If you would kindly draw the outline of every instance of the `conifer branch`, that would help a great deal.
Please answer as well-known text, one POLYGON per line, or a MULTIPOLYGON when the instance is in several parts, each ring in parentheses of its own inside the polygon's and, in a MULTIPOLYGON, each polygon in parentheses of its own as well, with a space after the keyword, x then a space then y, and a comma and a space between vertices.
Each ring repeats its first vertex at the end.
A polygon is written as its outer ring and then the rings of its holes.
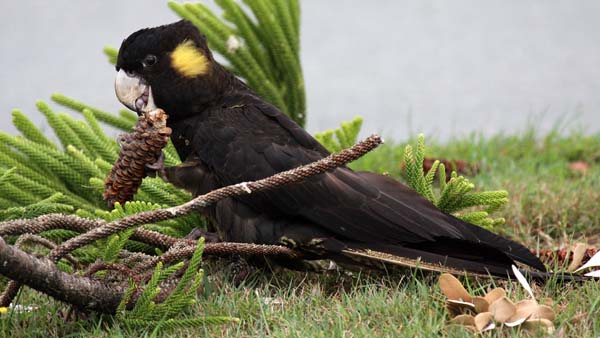
POLYGON ((56 93, 51 96, 52 100, 61 105, 72 109, 78 112, 82 113, 86 110, 90 111, 96 119, 114 127, 117 128, 128 131, 133 127, 135 123, 128 119, 122 118, 87 105, 81 102, 58 93, 56 93))
POLYGON ((435 161, 427 173, 424 172, 423 165, 425 157, 425 148, 424 135, 418 135, 416 150, 410 145, 405 146, 404 159, 404 171, 408 184, 417 192, 430 201, 441 210, 448 213, 453 213, 457 217, 463 220, 486 228, 490 228, 505 223, 503 218, 492 219, 489 215, 508 202, 508 192, 502 190, 496 191, 473 192, 474 186, 469 180, 452 170, 450 181, 446 180, 445 164, 435 161), (436 174, 439 178, 439 196, 435 194, 433 185, 436 174), (464 213, 459 212, 470 207, 482 207, 486 210, 475 211, 464 213))
POLYGON ((92 143, 97 143, 100 145, 95 146, 100 154, 101 154, 104 161, 114 161, 119 150, 119 148, 116 141, 107 137, 102 129, 98 123, 98 121, 92 111, 84 107, 82 113, 89 127, 89 132, 96 137, 92 143))
POLYGON ((315 133, 314 137, 328 150, 331 152, 336 152, 348 147, 355 143, 358 138, 362 125, 363 121, 362 117, 356 117, 351 121, 343 121, 339 127, 334 129, 324 131, 324 132, 315 133))
POLYGON ((47 138, 20 110, 15 109, 12 113, 13 117, 13 125, 22 133, 24 137, 34 142, 45 145, 51 147, 56 147, 56 145, 47 138))

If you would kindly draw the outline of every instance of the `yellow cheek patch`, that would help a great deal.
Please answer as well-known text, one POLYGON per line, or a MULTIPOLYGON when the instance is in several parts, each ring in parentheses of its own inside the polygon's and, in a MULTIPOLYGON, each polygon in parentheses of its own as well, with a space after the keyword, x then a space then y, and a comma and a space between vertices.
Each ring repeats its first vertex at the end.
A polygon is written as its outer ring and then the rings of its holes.
POLYGON ((186 40, 178 45, 171 54, 171 65, 177 72, 186 77, 197 77, 206 74, 209 70, 209 61, 199 48, 198 49, 192 41, 186 40))

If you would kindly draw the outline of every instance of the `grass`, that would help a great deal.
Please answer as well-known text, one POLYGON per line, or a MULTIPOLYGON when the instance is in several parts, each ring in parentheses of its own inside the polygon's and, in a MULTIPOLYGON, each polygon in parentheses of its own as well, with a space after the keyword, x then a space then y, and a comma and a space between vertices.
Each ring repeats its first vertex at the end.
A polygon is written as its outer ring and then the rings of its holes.
MULTIPOLYGON (((187 314, 192 317, 208 315, 228 315, 240 317, 240 323, 192 329, 160 332, 159 336, 168 335, 180 337, 215 336, 347 337, 380 336, 427 337, 447 335, 446 327, 447 315, 443 305, 443 297, 436 284, 437 275, 417 271, 371 274, 332 272, 325 274, 303 273, 279 269, 257 271, 241 285, 237 286, 232 282, 230 267, 225 260, 208 263, 206 281, 197 303, 187 314)), ((506 218, 507 223, 494 231, 521 241, 531 247, 555 248, 581 241, 598 246, 600 219, 600 135, 586 136, 578 132, 562 133, 557 130, 542 136, 531 129, 520 134, 485 137, 477 134, 443 143, 427 140, 428 157, 460 159, 481 164, 482 170, 470 179, 480 189, 504 189, 510 192, 510 203, 495 216, 506 218), (586 174, 569 170, 569 164, 580 159, 590 165, 586 174)), ((153 328, 143 329, 129 328, 107 316, 91 315, 71 321, 64 320, 65 305, 25 289, 18 300, 20 304, 40 307, 37 311, 2 315, 0 322, 0 334, 13 337, 50 336, 85 336, 102 337, 131 336, 144 337, 153 335, 153 328)), ((557 317, 554 325, 567 336, 591 337, 600 336, 600 321, 595 320, 600 312, 600 283, 563 285, 553 279, 544 285, 535 285, 536 298, 550 297, 554 300, 557 317)), ((384 147, 353 164, 354 169, 387 172, 394 176, 399 176, 404 144, 389 142, 384 147)), ((512 299, 526 298, 524 291, 516 284, 483 279, 469 281, 470 292, 482 294, 496 283, 504 283, 512 299)), ((544 335, 511 330, 504 333, 516 337, 544 335)), ((451 331, 452 337, 471 336, 467 331, 451 331)))

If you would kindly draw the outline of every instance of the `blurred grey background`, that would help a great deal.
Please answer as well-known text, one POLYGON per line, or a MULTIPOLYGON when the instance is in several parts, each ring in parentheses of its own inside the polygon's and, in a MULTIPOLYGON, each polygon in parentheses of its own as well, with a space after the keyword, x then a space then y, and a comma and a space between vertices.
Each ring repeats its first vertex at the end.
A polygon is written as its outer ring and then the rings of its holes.
MULTIPOLYGON (((441 139, 463 135, 475 130, 482 130, 486 133, 521 131, 528 123, 544 131, 559 123, 570 128, 580 127, 591 133, 600 129, 600 1, 466 0, 453 1, 435 0, 397 1, 302 0, 302 56, 308 99, 308 129, 312 132, 334 127, 342 121, 361 114, 365 119, 364 133, 379 132, 399 140, 419 132, 441 139)), ((123 38, 139 28, 163 24, 178 20, 162 0, 53 1, 31 0, 12 1, 0 0, 0 62, 3 71, 0 77, 0 130, 14 132, 11 122, 11 109, 19 108, 30 114, 40 127, 49 129, 33 105, 37 99, 49 100, 50 93, 59 92, 106 110, 116 111, 121 108, 113 93, 114 70, 101 51, 105 44, 118 47, 123 38)))

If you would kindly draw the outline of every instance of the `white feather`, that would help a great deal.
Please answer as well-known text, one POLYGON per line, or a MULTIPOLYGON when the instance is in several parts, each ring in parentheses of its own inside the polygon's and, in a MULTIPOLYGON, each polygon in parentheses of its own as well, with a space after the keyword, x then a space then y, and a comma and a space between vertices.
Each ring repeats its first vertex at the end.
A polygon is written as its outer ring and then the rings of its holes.
POLYGON ((597 271, 593 271, 585 274, 584 276, 589 277, 595 277, 600 278, 600 270, 595 270, 597 271))
POLYGON ((241 47, 241 43, 239 39, 235 36, 234 35, 230 35, 226 42, 226 44, 228 52, 233 53, 234 53, 241 47))
POLYGON ((515 265, 511 266, 513 272, 515 276, 519 282, 527 292, 528 292, 532 299, 536 300, 535 299, 533 292, 530 285, 527 280, 524 276, 518 269, 515 265))
POLYGON ((595 255, 591 257, 589 261, 585 264, 574 271, 576 272, 589 268, 589 267, 600 266, 600 251, 595 254, 595 255))

